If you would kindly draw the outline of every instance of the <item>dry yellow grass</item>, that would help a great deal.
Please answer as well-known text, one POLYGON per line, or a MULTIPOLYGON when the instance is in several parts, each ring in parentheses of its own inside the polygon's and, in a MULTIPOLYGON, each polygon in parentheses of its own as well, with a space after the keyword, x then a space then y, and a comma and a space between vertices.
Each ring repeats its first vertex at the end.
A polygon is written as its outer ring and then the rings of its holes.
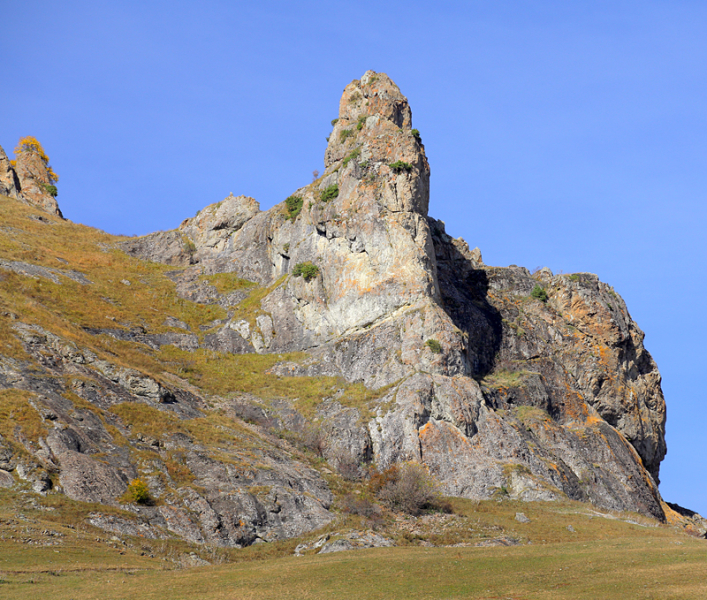
MULTIPOLYGON (((533 543, 512 547, 404 547, 353 551, 327 555, 290 556, 298 540, 230 551, 122 536, 121 541, 84 523, 75 511, 78 504, 63 500, 53 512, 25 509, 24 539, 33 543, 8 538, 16 531, 10 523, 17 517, 7 508, 21 503, 21 495, 1 492, 3 508, 0 512, 0 599, 51 597, 57 600, 114 600, 137 597, 146 600, 300 599, 355 598, 364 600, 502 598, 544 600, 589 599, 702 599, 707 593, 707 584, 703 576, 707 542, 633 514, 591 514, 588 506, 578 503, 473 502, 454 499, 455 508, 467 525, 500 535, 515 536, 533 543), (175 561, 192 551, 212 562, 212 566, 180 570, 175 561), (520 524, 513 518, 520 509, 530 518, 530 523, 520 524), (62 522, 54 512, 68 511, 62 522), (59 538, 44 533, 50 530, 62 534, 59 538), (219 565, 222 560, 237 562, 219 565)), ((100 508, 104 512, 118 509, 100 508)))

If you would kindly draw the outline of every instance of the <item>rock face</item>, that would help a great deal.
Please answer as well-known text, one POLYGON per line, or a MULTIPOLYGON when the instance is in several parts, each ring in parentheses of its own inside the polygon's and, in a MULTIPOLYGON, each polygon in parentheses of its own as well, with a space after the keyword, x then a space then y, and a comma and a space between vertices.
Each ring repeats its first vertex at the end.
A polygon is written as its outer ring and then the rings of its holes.
MULTIPOLYGON (((590 274, 553 276, 546 268, 535 274, 519 267, 495 268, 482 264, 480 252, 446 234, 444 224, 429 217, 429 166, 406 99, 388 76, 369 71, 345 88, 325 156, 326 169, 320 179, 294 192, 294 212, 284 203, 262 213, 250 199, 231 199, 207 208, 179 228, 195 247, 187 273, 232 272, 267 289, 260 302, 258 320, 231 320, 211 339, 212 348, 234 352, 280 352, 306 349, 314 358, 306 367, 281 364, 278 372, 284 375, 333 374, 378 390, 391 386, 375 406, 369 406, 370 420, 361 428, 364 413, 357 408, 342 432, 340 407, 323 405, 316 419, 337 434, 330 436, 329 453, 348 451, 356 461, 374 461, 379 467, 410 459, 427 464, 449 494, 483 499, 500 493, 531 500, 567 497, 663 517, 656 483, 664 451, 665 406, 657 367, 642 344, 643 336, 614 290, 590 274), (291 275, 296 265, 310 262, 319 272, 309 280, 291 275), (545 292, 533 298, 535 287, 545 292)), ((158 258, 171 233, 152 238, 145 257, 158 258)))
MULTIPOLYGON (((665 454, 665 406, 657 367, 643 345, 643 334, 614 290, 589 273, 554 276, 547 268, 532 274, 522 267, 488 267, 464 240, 450 238, 443 223, 428 216, 430 168, 406 98, 386 75, 369 71, 345 88, 326 152, 324 175, 266 212, 252 198, 231 195, 183 222, 178 229, 123 241, 119 248, 132 256, 173 266, 142 265, 136 279, 115 282, 115 286, 150 285, 152 272, 164 273, 159 297, 176 290, 175 306, 187 302, 217 306, 222 316, 194 327, 168 314, 158 316, 163 329, 154 331, 139 322, 79 327, 87 338, 116 341, 101 355, 66 338, 76 323, 54 332, 11 316, 5 339, 17 338, 28 359, 0 357, 0 390, 39 419, 33 439, 0 437, 0 487, 13 486, 14 477, 28 481, 38 494, 59 490, 75 500, 117 505, 132 478, 142 477, 159 504, 141 507, 138 520, 97 512, 90 521, 105 529, 149 537, 175 535, 200 543, 234 546, 298 535, 329 522, 333 495, 324 479, 286 439, 304 439, 344 476, 356 478, 370 462, 380 469, 405 460, 425 463, 447 494, 479 499, 506 496, 527 500, 576 499, 665 519, 657 486, 660 463, 665 454), (339 377, 332 393, 305 407, 298 399, 255 392, 213 398, 171 373, 151 376, 129 365, 173 360, 163 347, 187 354, 198 351, 213 358, 233 354, 261 354, 273 378, 339 377), (121 361, 121 343, 132 349, 121 361)), ((0 152, 0 191, 54 210, 41 196, 42 167, 26 156, 14 171, 0 152)), ((91 286, 91 275, 15 260, 0 260, 1 274, 91 286)), ((128 305, 124 292, 100 306, 128 305)))
POLYGON ((52 183, 48 174, 47 168, 37 152, 23 152, 19 153, 15 167, 12 166, 4 150, 0 147, 0 194, 23 200, 38 207, 47 212, 62 217, 57 201, 48 191, 46 186, 52 183))
POLYGON ((154 537, 176 535, 193 542, 234 547, 295 536, 328 523, 332 517, 328 510, 333 496, 319 474, 296 459, 287 445, 245 426, 236 429, 204 423, 195 431, 179 424, 203 418, 207 407, 204 399, 178 386, 170 388, 134 369, 128 369, 98 358, 94 353, 36 326, 16 323, 15 332, 29 356, 38 358, 41 368, 10 359, 0 361, 0 390, 12 389, 22 394, 47 425, 38 442, 19 439, 21 449, 0 442, 0 486, 13 486, 13 479, 8 470, 33 483, 35 491, 46 492, 53 490, 52 474, 58 475, 59 490, 74 500, 117 506, 130 481, 139 476, 144 478, 159 505, 140 508, 144 532, 137 523, 96 516, 98 526, 117 532, 154 537), (161 438, 159 425, 152 434, 151 422, 168 424, 169 435, 161 438), (224 438, 216 446, 207 440, 216 432, 224 438), (137 463, 135 455, 146 457, 137 463))
POLYGON ((0 195, 10 196, 8 197, 18 198, 20 188, 20 184, 17 175, 8 158, 4 150, 0 146, 0 195))

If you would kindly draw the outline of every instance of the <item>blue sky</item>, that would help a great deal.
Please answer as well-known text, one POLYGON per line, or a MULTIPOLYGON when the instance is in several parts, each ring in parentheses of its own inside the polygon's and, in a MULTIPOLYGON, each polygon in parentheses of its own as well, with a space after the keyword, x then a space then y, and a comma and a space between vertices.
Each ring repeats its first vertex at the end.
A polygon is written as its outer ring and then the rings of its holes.
POLYGON ((50 1, 3 2, 0 50, 4 59, 0 143, 9 154, 21 135, 37 136, 60 176, 58 200, 66 218, 115 233, 136 235, 169 228, 231 192, 254 196, 265 210, 311 180, 312 170, 322 170, 325 145, 344 85, 371 69, 388 73, 411 102, 414 126, 420 130, 432 169, 430 214, 447 222, 447 232, 481 248, 487 265, 549 266, 554 272, 595 272, 624 296, 661 371, 668 408, 668 454, 661 471, 662 496, 707 515, 707 408, 700 378, 703 372, 702 313, 707 295, 705 236, 707 176, 707 3, 686 1, 589 1, 343 2, 93 1, 50 1))

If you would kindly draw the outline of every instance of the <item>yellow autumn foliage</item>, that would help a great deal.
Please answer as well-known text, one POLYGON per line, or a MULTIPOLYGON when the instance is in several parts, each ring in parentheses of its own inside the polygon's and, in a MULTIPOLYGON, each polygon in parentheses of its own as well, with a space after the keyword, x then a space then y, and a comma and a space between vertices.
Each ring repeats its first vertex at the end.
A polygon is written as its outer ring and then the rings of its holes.
MULTIPOLYGON (((53 184, 58 181, 59 177, 49 164, 49 159, 39 141, 32 136, 21 137, 14 151, 15 155, 25 152, 37 153, 43 162, 46 168, 50 183, 53 184)), ((16 164, 16 160, 10 162, 15 166, 16 164)))

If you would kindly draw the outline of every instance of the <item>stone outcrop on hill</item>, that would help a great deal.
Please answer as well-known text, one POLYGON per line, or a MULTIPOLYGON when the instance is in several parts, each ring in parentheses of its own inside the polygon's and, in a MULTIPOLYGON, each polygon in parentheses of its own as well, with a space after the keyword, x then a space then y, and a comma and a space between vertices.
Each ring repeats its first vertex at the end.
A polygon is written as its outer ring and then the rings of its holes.
MULTIPOLYGON (((446 234, 444 224, 429 217, 429 167, 405 97, 386 75, 369 72, 346 87, 325 155, 326 170, 320 179, 294 192, 302 211, 295 215, 285 204, 258 213, 249 199, 227 200, 233 212, 231 221, 220 204, 203 210, 203 214, 219 213, 217 229, 206 220, 190 219, 179 230, 194 247, 188 269, 195 273, 233 272, 270 290, 260 303, 261 314, 253 324, 234 316, 210 342, 213 348, 235 352, 309 351, 314 359, 308 366, 280 365, 281 374, 336 374, 375 389, 390 386, 364 428, 358 424, 364 415, 356 409, 345 436, 338 427, 328 446, 331 456, 346 451, 357 461, 373 460, 379 466, 412 459, 427 464, 449 494, 483 498, 500 492, 527 499, 567 497, 663 517, 656 483, 664 451, 665 407, 658 370, 642 343, 643 337, 617 293, 590 274, 553 276, 547 268, 533 275, 522 267, 497 268, 484 266, 479 252, 446 234), (311 280, 291 275, 295 266, 311 261, 319 270, 311 280)), ((155 235, 143 255, 154 260, 167 250, 171 233, 155 235)), ((319 412, 322 425, 338 418, 338 408, 319 412)), ((132 252, 143 241, 129 241, 132 252)))
MULTIPOLYGON (((182 300, 219 307, 226 315, 193 328, 166 313, 162 329, 152 330, 143 324, 111 322, 111 328, 82 326, 83 334, 104 335, 154 351, 172 345, 184 352, 263 354, 305 353, 272 359, 269 374, 282 378, 330 376, 368 387, 370 401, 349 396, 345 384, 305 412, 295 398, 241 393, 212 398, 189 383, 168 373, 160 380, 68 341, 65 336, 17 319, 10 328, 31 361, 0 357, 0 390, 17 390, 40 416, 48 432, 37 441, 0 438, 0 486, 13 485, 12 471, 40 493, 58 489, 74 500, 116 505, 134 477, 143 477, 160 503, 141 508, 137 522, 97 511, 90 522, 105 529, 150 537, 176 535, 192 541, 234 546, 298 535, 330 521, 333 495, 323 477, 283 438, 315 436, 316 448, 334 469, 354 478, 373 462, 379 470, 403 461, 423 462, 448 494, 472 498, 509 497, 527 500, 576 499, 617 510, 632 510, 661 519, 665 516, 657 486, 660 463, 665 454, 665 406, 657 367, 643 345, 643 334, 614 290, 592 274, 554 275, 546 268, 532 274, 522 267, 488 267, 477 250, 447 234, 443 223, 428 216, 430 168, 406 98, 386 75, 369 71, 345 88, 326 152, 324 175, 266 212, 252 198, 231 195, 183 222, 178 229, 126 240, 119 247, 132 256, 172 266, 166 273, 182 300), (227 274, 239 283, 221 292, 211 278, 227 274), (210 421, 215 406, 232 419, 229 425, 210 421)), ((79 286, 92 286, 90 274, 7 260, 0 262, 2 271, 59 283, 66 277, 79 286)), ((19 180, 0 152, 0 193, 22 199, 27 180, 42 181, 30 163, 23 163, 19 180)))
POLYGON ((37 152, 20 152, 14 168, 10 162, 4 150, 0 146, 0 194, 22 200, 39 207, 46 212, 62 217, 57 201, 48 191, 46 186, 52 184, 46 166, 37 152))

